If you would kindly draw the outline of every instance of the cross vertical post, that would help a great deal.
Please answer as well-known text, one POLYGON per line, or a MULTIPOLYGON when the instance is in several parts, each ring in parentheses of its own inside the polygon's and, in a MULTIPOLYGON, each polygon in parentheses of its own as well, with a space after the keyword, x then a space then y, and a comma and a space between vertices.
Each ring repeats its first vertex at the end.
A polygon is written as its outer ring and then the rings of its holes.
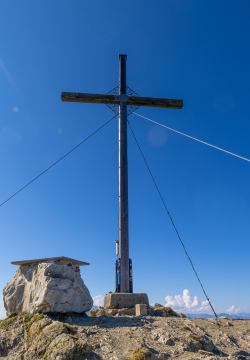
MULTIPOLYGON (((132 263, 129 257, 129 235, 128 212, 128 173, 127 150, 127 107, 138 107, 140 106, 179 109, 184 105, 182 100, 162 98, 142 97, 132 93, 127 94, 126 75, 126 67, 127 55, 119 55, 119 96, 116 92, 112 94, 96 94, 84 93, 62 92, 61 97, 62 101, 72 102, 87 103, 105 104, 109 106, 114 105, 119 107, 119 225, 118 258, 116 264, 116 290, 120 293, 132 293, 132 277, 130 276, 132 272, 132 263)), ((144 296, 145 294, 122 295, 113 293, 105 296, 104 301, 104 306, 117 305, 121 298, 126 298, 129 303, 133 297, 133 306, 140 303, 144 304, 148 303, 144 296)))
POLYGON ((129 242, 128 219, 128 174, 127 151, 127 106, 126 83, 126 65, 127 55, 119 55, 119 96, 120 100, 119 109, 119 247, 120 269, 120 293, 129 293, 129 242))

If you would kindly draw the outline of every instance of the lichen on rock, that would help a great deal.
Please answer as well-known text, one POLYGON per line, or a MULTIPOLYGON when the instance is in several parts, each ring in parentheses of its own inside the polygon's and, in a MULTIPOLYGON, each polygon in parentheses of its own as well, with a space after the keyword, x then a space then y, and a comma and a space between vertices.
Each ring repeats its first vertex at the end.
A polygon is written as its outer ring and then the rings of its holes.
POLYGON ((67 360, 82 357, 84 357, 91 354, 92 352, 92 348, 85 343, 85 344, 79 342, 69 335, 65 334, 60 334, 62 335, 57 336, 50 344, 46 352, 47 359, 54 360, 67 360))

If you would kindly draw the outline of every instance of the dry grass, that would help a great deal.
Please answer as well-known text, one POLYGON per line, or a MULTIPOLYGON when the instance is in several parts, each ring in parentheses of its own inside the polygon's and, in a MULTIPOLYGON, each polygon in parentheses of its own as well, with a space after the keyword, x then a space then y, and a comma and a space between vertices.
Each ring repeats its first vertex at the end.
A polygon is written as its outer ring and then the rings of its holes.
POLYGON ((144 349, 140 347, 136 347, 133 351, 131 357, 130 357, 126 360, 145 360, 150 358, 151 357, 151 353, 146 349, 144 349))
POLYGON ((184 325, 181 327, 181 328, 186 331, 191 331, 191 330, 188 326, 184 325))
POLYGON ((190 334, 189 337, 190 338, 196 341, 201 342, 202 342, 202 340, 199 336, 194 334, 190 334))

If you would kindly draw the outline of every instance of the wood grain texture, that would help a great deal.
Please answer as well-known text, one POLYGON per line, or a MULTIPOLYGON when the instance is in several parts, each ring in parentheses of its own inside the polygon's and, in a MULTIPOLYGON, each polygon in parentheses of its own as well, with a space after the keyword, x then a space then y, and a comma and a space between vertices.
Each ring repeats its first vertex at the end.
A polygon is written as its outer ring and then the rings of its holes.
MULTIPOLYGON (((62 92, 61 97, 62 101, 73 102, 89 103, 104 104, 111 104, 120 105, 121 100, 118 95, 92 94, 86 93, 78 93, 62 92)), ((160 98, 143 97, 127 96, 127 106, 141 106, 156 107, 165 108, 182 109, 183 105, 183 100, 160 98)))

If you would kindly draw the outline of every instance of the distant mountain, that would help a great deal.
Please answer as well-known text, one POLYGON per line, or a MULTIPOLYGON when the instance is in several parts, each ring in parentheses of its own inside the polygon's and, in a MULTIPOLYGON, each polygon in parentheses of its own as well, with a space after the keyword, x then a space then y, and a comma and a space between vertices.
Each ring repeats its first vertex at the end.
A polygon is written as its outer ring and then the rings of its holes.
MULTIPOLYGON (((217 314, 218 317, 222 316, 226 316, 231 318, 232 319, 250 319, 250 313, 246 313, 242 312, 243 313, 238 313, 237 315, 233 314, 235 315, 225 313, 221 313, 217 314)), ((185 313, 186 316, 190 318, 215 318, 215 316, 210 314, 191 314, 185 313)))

